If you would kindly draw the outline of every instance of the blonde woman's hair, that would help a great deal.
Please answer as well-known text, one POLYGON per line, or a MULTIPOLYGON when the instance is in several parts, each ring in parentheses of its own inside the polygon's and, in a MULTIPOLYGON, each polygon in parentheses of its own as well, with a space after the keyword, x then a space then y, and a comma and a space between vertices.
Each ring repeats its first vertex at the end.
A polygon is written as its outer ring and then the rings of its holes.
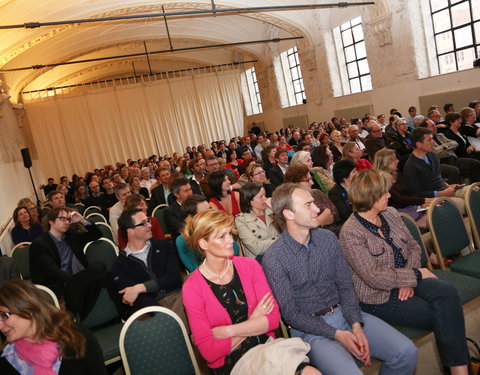
POLYGON ((330 134, 330 138, 333 142, 333 137, 337 135, 341 135, 341 132, 337 130, 333 130, 330 134))
POLYGON ((372 169, 383 171, 390 174, 392 177, 392 184, 396 181, 398 175, 398 171, 390 169, 390 165, 397 159, 396 153, 394 150, 385 148, 376 152, 374 158, 373 165, 372 169))
POLYGON ((354 142, 347 142, 343 147, 342 155, 342 159, 347 160, 352 160, 351 153, 355 146, 357 146, 358 147, 356 143, 354 142))
POLYGON ((196 215, 187 217, 186 221, 181 233, 187 244, 190 249, 194 249, 204 254, 198 244, 201 238, 207 240, 213 233, 223 227, 232 227, 234 220, 233 216, 223 211, 210 209, 196 214, 196 215))
POLYGON ((392 176, 385 172, 380 170, 369 169, 371 170, 362 170, 354 178, 348 191, 348 197, 354 212, 364 212, 369 211, 382 196, 389 191, 392 185, 392 176))

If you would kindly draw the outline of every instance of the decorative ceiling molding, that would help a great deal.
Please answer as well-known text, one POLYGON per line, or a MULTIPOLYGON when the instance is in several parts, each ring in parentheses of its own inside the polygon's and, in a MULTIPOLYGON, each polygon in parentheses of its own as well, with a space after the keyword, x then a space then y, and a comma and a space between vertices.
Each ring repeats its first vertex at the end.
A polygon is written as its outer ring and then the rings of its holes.
MULTIPOLYGON (((41 35, 37 35, 28 41, 24 41, 8 49, 0 55, 0 63, 6 64, 28 49, 36 46, 64 32, 73 30, 81 25, 79 24, 71 24, 55 28, 41 35)), ((290 33, 295 36, 303 36, 308 39, 308 34, 299 28, 288 22, 282 19, 266 13, 255 13, 253 14, 242 14, 242 16, 254 19, 274 25, 290 33)), ((131 14, 143 14, 163 11, 161 5, 146 5, 143 6, 115 9, 105 12, 96 14, 86 18, 100 18, 131 14)), ((211 8, 210 3, 168 3, 163 5, 169 10, 177 9, 186 10, 205 10, 211 8)), ((217 4, 216 7, 220 9, 228 9, 232 7, 217 4)), ((137 21, 115 21, 124 23, 131 22, 139 22, 137 21)))

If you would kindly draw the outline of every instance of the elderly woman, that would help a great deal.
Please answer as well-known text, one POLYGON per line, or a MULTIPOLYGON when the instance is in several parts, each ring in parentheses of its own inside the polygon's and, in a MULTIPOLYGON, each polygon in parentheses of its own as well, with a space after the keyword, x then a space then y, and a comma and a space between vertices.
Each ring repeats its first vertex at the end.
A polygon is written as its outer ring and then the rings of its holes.
POLYGON ((14 226, 11 232, 12 240, 15 245, 22 242, 31 242, 37 238, 43 231, 40 223, 35 223, 29 213, 28 209, 25 207, 18 207, 14 210, 13 215, 14 226))
POLYGON ((336 184, 329 192, 328 196, 335 206, 340 216, 340 220, 342 223, 348 219, 352 212, 351 205, 348 196, 348 191, 352 181, 357 172, 353 161, 349 160, 340 160, 333 165, 333 177, 336 183, 336 184))
MULTIPOLYGON (((187 219, 182 234, 189 247, 201 252, 205 258, 203 262, 184 283, 182 295, 194 342, 210 369, 211 374, 229 374, 235 365, 249 349, 266 342, 269 337, 274 337, 273 331, 278 327, 280 316, 278 306, 271 292, 262 269, 258 262, 250 258, 233 256, 233 239, 231 233, 233 217, 219 210, 207 210, 187 219)), ((292 374, 296 371, 294 364, 292 374)))
POLYGON ((380 318, 390 324, 434 331, 439 354, 444 366, 449 367, 452 374, 467 374, 468 352, 466 343, 463 311, 456 288, 447 282, 438 279, 427 269, 420 266, 421 249, 401 220, 400 216, 396 210, 388 207, 389 191, 391 187, 391 177, 384 172, 375 170, 366 170, 359 173, 353 181, 349 191, 349 196, 354 212, 344 225, 340 234, 340 241, 348 262, 353 272, 354 285, 363 310, 380 318))
MULTIPOLYGON (((134 209, 139 209, 143 211, 143 213, 147 214, 147 209, 148 207, 144 196, 134 193, 126 199, 124 207, 124 211, 128 211, 134 209)), ((165 237, 163 230, 158 220, 154 217, 148 217, 150 220, 152 232, 152 238, 159 239, 164 239, 165 237)), ((118 228, 118 243, 120 248, 123 249, 127 246, 128 240, 123 232, 118 228)))
POLYGON ((275 188, 267 179, 266 173, 261 164, 255 163, 251 163, 247 168, 245 172, 245 178, 249 181, 257 184, 262 185, 265 190, 267 198, 270 198, 275 188))
POLYGON ((8 344, 4 347, 0 359, 0 371, 1 375, 30 374, 60 375, 81 374, 87 375, 98 374, 107 374, 104 363, 102 352, 94 336, 88 331, 74 322, 72 316, 65 311, 57 309, 47 298, 45 294, 34 286, 31 282, 23 280, 11 280, 0 285, 0 329, 6 337, 8 344))
POLYGON ((354 162, 357 172, 365 169, 372 169, 372 164, 366 159, 362 158, 363 153, 362 151, 355 142, 350 142, 345 144, 343 149, 342 158, 344 160, 350 160, 354 162))
MULTIPOLYGON (((320 210, 320 212, 317 218, 317 222, 320 227, 328 226, 337 223, 339 219, 338 213, 333 203, 320 191, 316 195, 315 203, 320 210)), ((304 164, 296 164, 289 167, 285 175, 284 183, 290 182, 295 183, 299 183, 308 187, 308 188, 312 188, 313 184, 312 176, 310 175, 308 166, 304 164)))
POLYGON ((244 245, 245 255, 252 258, 260 259, 272 243, 276 240, 279 235, 279 231, 274 222, 272 210, 267 207, 267 199, 264 186, 249 182, 240 189, 240 205, 242 212, 235 219, 235 223, 238 233, 240 239, 244 245))
POLYGON ((208 185, 210 189, 212 197, 209 202, 212 209, 224 211, 234 216, 240 213, 239 200, 239 193, 231 190, 231 184, 225 171, 216 171, 209 174, 208 185))
POLYGON ((390 194, 389 205, 395 208, 399 211, 407 213, 416 220, 418 225, 423 228, 427 228, 425 212, 422 210, 418 210, 420 206, 426 209, 435 198, 429 198, 410 196, 400 173, 397 168, 399 161, 398 161, 395 150, 386 149, 382 149, 375 154, 373 169, 386 172, 392 177, 392 186, 389 192, 390 194))

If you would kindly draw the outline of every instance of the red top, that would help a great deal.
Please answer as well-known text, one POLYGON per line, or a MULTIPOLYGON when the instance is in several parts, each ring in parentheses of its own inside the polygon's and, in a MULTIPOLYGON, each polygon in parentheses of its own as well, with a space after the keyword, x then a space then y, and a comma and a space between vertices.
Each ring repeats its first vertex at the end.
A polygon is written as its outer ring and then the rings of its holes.
POLYGON ((284 145, 286 146, 277 146, 277 149, 281 150, 284 149, 288 151, 292 151, 293 150, 292 146, 287 143, 287 144, 284 145))
MULTIPOLYGON (((238 215, 241 211, 240 210, 239 205, 237 201, 234 193, 230 193, 232 210, 232 215, 234 216, 238 215)), ((212 198, 211 197, 210 202, 215 204, 219 209, 228 213, 228 212, 216 198, 212 198)))
POLYGON ((359 161, 360 162, 356 163, 356 170, 359 171, 367 169, 371 169, 372 168, 372 164, 366 159, 359 159, 359 161))
MULTIPOLYGON (((164 233, 158 221, 155 217, 147 217, 151 220, 152 228, 152 238, 159 239, 163 239, 165 238, 164 233)), ((118 240, 119 246, 122 250, 123 249, 127 246, 129 240, 125 237, 120 229, 118 229, 118 240)))

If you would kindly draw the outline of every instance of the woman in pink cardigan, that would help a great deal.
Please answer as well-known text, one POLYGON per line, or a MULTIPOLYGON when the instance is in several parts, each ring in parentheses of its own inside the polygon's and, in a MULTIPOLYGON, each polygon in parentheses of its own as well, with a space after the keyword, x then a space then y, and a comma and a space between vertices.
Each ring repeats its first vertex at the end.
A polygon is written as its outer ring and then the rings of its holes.
MULTIPOLYGON (((218 210, 207 210, 187 219, 182 234, 190 248, 199 249, 206 259, 189 277, 183 287, 183 300, 195 344, 207 362, 212 374, 229 374, 236 363, 250 348, 266 342, 269 336, 274 337, 273 331, 278 327, 280 318, 279 308, 271 292, 262 269, 258 262, 250 258, 233 256, 233 239, 231 233, 233 216, 218 210)), ((307 374, 311 367, 307 367, 303 374, 307 374)))

